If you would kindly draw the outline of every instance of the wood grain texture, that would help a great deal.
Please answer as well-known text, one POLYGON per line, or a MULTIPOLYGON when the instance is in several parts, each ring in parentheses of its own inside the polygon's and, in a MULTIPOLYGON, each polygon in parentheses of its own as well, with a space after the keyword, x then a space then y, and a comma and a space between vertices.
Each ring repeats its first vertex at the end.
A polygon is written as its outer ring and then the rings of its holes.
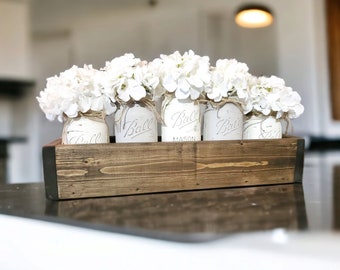
POLYGON ((330 84, 332 107, 333 118, 336 120, 340 120, 340 109, 339 105, 340 101, 340 27, 339 29, 340 21, 340 0, 326 0, 327 23, 328 37, 328 55, 330 75, 330 84))
MULTIPOLYGON (((171 142, 118 144, 120 143, 81 145, 61 145, 57 143, 46 146, 46 148, 55 148, 56 177, 58 195, 56 199, 83 198, 148 193, 182 190, 191 190, 213 188, 275 184, 292 183, 302 177, 296 171, 297 166, 303 166, 303 159, 297 159, 298 154, 303 156, 303 149, 298 146, 303 139, 291 137, 278 140, 215 141, 175 143, 171 142)), ((45 178, 49 176, 45 172, 45 178)))

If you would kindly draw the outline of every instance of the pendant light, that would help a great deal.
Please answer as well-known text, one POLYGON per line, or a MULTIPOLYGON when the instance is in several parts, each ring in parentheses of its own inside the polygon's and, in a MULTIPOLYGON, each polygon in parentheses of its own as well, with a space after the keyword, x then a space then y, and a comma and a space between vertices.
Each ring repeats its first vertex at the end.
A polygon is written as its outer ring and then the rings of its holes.
POLYGON ((263 6, 259 5, 248 5, 241 7, 236 13, 235 17, 235 21, 239 26, 247 28, 257 28, 266 27, 272 24, 273 20, 273 16, 271 11, 267 8, 263 6))

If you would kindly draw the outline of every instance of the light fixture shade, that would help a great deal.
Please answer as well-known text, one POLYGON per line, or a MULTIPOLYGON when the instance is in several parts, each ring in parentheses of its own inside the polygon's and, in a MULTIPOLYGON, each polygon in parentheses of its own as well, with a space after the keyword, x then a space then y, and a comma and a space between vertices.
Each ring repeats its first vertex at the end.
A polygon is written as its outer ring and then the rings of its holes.
POLYGON ((248 5, 241 7, 236 13, 235 17, 235 21, 239 26, 247 28, 257 28, 266 27, 273 23, 273 16, 271 11, 267 8, 263 6, 259 5, 248 5))

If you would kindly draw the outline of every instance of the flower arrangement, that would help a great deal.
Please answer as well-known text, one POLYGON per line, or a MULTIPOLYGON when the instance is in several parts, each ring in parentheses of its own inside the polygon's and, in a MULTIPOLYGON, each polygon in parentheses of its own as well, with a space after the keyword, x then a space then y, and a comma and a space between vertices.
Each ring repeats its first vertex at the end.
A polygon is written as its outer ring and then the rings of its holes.
MULTIPOLYGON (((210 65, 208 56, 200 56, 190 50, 182 54, 177 51, 168 55, 162 54, 151 62, 147 62, 135 57, 132 53, 128 53, 106 62, 104 68, 96 69, 89 65, 81 67, 73 66, 67 70, 47 79, 46 87, 39 94, 37 98, 40 107, 45 114, 47 119, 51 121, 57 119, 61 122, 65 121, 63 134, 69 134, 71 129, 67 129, 78 119, 85 115, 104 119, 104 115, 109 115, 115 113, 115 125, 119 126, 124 135, 132 133, 137 137, 137 132, 146 131, 159 122, 162 124, 162 140, 180 140, 184 141, 193 140, 200 140, 201 120, 201 112, 200 103, 207 103, 205 114, 217 109, 217 131, 226 134, 242 127, 244 132, 244 114, 249 119, 253 116, 271 116, 278 120, 284 119, 289 125, 290 119, 299 117, 304 111, 300 95, 290 87, 286 86, 284 80, 278 77, 252 76, 247 65, 234 59, 218 59, 214 67, 210 65), (144 120, 143 124, 137 123, 137 119, 129 119, 130 126, 126 126, 122 121, 127 119, 127 113, 133 106, 148 109, 155 116, 157 120, 144 120), (231 119, 232 105, 242 111, 234 114, 241 114, 240 120, 231 119), (156 109, 155 102, 162 97, 161 117, 156 109), (225 103, 230 103, 226 109, 225 103), (171 135, 165 137, 166 132, 171 135)), ((98 135, 93 128, 92 132, 86 135, 84 130, 81 138, 77 136, 76 141, 84 142, 87 135, 89 142, 99 142, 99 138, 107 135, 98 135)), ((83 124, 79 122, 78 132, 83 124)), ((138 117, 143 114, 139 112, 138 117)))
POLYGON ((170 95, 175 97, 180 100, 188 99, 195 100, 199 99, 205 87, 210 81, 210 75, 209 68, 210 70, 209 57, 207 56, 200 56, 196 54, 191 50, 190 50, 182 55, 177 51, 169 55, 161 54, 159 58, 154 59, 150 64, 151 68, 156 72, 160 81, 159 87, 155 90, 157 91, 157 96, 170 95))
POLYGON ((100 112, 101 111, 108 115, 114 112, 115 106, 112 102, 112 97, 97 85, 96 80, 98 79, 99 71, 95 69, 90 65, 85 65, 81 68, 74 65, 69 69, 61 73, 57 76, 47 78, 47 83, 45 88, 37 98, 41 109, 45 114, 48 120, 52 121, 56 118, 62 123, 64 116, 71 118, 78 117, 79 113, 86 113, 90 111, 100 112))
POLYGON ((147 62, 141 60, 130 53, 113 59, 105 64, 105 67, 101 69, 101 85, 104 90, 112 95, 118 108, 114 117, 114 126, 116 138, 116 142, 152 142, 157 141, 157 122, 159 115, 155 106, 155 90, 159 83, 159 78, 151 70, 147 62))
POLYGON ((153 73, 151 71, 146 61, 142 61, 131 53, 112 59, 111 61, 107 62, 101 73, 101 82, 100 82, 105 93, 110 93, 110 95, 114 97, 113 100, 120 104, 123 103, 141 101, 143 98, 154 99, 154 91, 159 83, 158 77, 153 73))
POLYGON ((243 101, 247 99, 248 95, 248 82, 250 75, 248 71, 249 70, 248 66, 244 63, 239 62, 234 59, 220 59, 216 61, 216 66, 211 68, 211 79, 209 84, 205 89, 206 99, 217 103, 223 100, 243 101))
POLYGON ((269 115, 275 116, 276 119, 287 118, 291 119, 299 117, 303 113, 304 109, 303 105, 301 103, 301 98, 299 94, 290 87, 286 87, 284 80, 275 76, 267 77, 263 76, 259 77, 253 77, 249 81, 249 95, 247 99, 246 103, 244 107, 244 114, 248 115, 257 114, 268 116, 269 115))

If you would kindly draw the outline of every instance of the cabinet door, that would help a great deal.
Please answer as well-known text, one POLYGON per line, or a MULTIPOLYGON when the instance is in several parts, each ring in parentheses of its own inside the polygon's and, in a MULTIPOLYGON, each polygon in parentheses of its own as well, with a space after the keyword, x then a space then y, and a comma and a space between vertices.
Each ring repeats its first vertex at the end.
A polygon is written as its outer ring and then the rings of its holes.
POLYGON ((332 103, 332 115, 334 120, 340 120, 340 65, 340 26, 340 1, 336 0, 326 0, 327 19, 328 39, 329 64, 330 72, 330 87, 332 103))

